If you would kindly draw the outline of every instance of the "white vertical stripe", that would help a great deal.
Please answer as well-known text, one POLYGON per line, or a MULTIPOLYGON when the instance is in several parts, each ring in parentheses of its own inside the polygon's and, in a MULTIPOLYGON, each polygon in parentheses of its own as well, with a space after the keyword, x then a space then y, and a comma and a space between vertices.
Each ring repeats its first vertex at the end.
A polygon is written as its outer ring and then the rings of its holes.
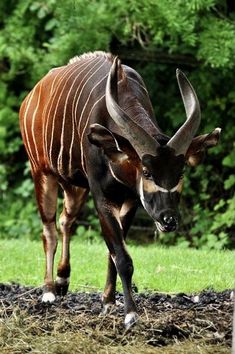
MULTIPOLYGON (((81 96, 84 89, 86 85, 91 79, 101 68, 105 63, 105 61, 103 61, 99 67, 94 71, 92 73, 84 83, 84 84, 79 93, 79 95, 77 99, 76 100, 75 108, 74 111, 76 115, 77 108, 79 103, 82 103, 80 102, 79 101, 81 96)), ((81 114, 79 118, 80 118, 79 122, 77 126, 78 126, 78 132, 80 131, 81 121, 82 121, 81 118, 83 114, 84 110, 84 106, 81 114)), ((87 100, 86 102, 85 106, 87 104, 87 100)), ((89 75, 89 72, 88 73, 89 75)), ((92 90, 93 92, 93 89, 92 90)), ((89 96, 90 98, 90 95, 89 96)), ((77 124, 77 121, 76 122, 77 124)))
MULTIPOLYGON (((105 96, 105 94, 95 101, 95 102, 91 108, 88 116, 87 117, 85 125, 81 135, 80 141, 81 151, 81 162, 85 175, 87 176, 86 170, 85 167, 84 155, 83 148, 83 143, 84 133, 86 129, 89 122, 90 117, 95 107, 105 96)), ((80 123, 81 121, 82 115, 90 97, 93 91, 103 80, 107 78, 109 73, 107 73, 106 76, 101 79, 92 90, 89 95, 87 100, 85 104, 80 118, 80 123)), ((121 80, 117 82, 119 85, 122 80, 121 80)), ((112 175, 112 173, 113 171, 110 170, 112 175)), ((116 176, 115 178, 117 179, 116 176)))
POLYGON ((50 143, 49 152, 48 149, 48 145, 47 147, 47 151, 50 162, 53 167, 52 158, 52 150, 54 137, 55 123, 56 112, 57 112, 59 101, 61 97, 61 92, 63 92, 63 89, 65 85, 71 76, 71 72, 73 76, 74 68, 75 67, 69 67, 69 69, 65 70, 63 74, 60 78, 57 84, 57 87, 50 105, 50 108, 48 114, 48 123, 46 129, 46 141, 48 141, 48 130, 49 120, 51 120, 51 113, 54 102, 56 103, 56 105, 52 119, 52 127, 50 133, 50 138, 51 136, 50 143), (59 91, 59 88, 61 83, 63 83, 63 86, 61 91, 59 91), (66 79, 65 84, 63 81, 66 76, 67 77, 67 81, 66 79), (59 98, 58 96, 57 94, 59 94, 59 98))
POLYGON ((124 185, 125 185, 124 182, 119 179, 115 174, 109 162, 109 169, 111 173, 111 174, 115 180, 124 185))
MULTIPOLYGON (((62 96, 64 88, 65 88, 66 84, 70 78, 72 76, 79 65, 79 63, 76 64, 78 65, 69 65, 67 70, 65 70, 65 71, 61 77, 57 85, 57 89, 56 90, 53 98, 51 102, 50 109, 48 113, 48 120, 49 120, 51 113, 52 107, 54 102, 56 102, 56 105, 52 119, 52 128, 50 133, 51 137, 50 143, 49 154, 48 154, 51 165, 53 166, 52 157, 52 151, 54 136, 55 125, 55 121, 56 115, 60 100, 62 96), (61 82, 63 82, 63 84, 63 86, 60 92, 59 91, 59 87, 61 82), (67 78, 65 82, 64 83, 63 81, 66 76, 67 78), (58 92, 59 93, 59 97, 58 94, 58 92)), ((47 138, 48 137, 48 133, 46 129, 47 138)))
POLYGON ((29 109, 34 95, 37 87, 37 85, 36 85, 29 95, 29 100, 28 98, 27 103, 25 109, 23 120, 24 130, 26 142, 27 150, 33 170, 36 170, 37 165, 32 152, 31 149, 28 132, 27 127, 27 119, 28 111, 29 109))
MULTIPOLYGON (((32 119, 32 123, 31 132, 33 140, 35 150, 37 159, 37 162, 39 162, 39 155, 36 143, 35 134, 35 120, 37 111, 39 106, 41 95, 42 82, 40 80, 39 85, 39 92, 37 96, 38 96, 37 104, 33 113, 32 119)), ((36 133, 37 135, 37 132, 36 133)))
MULTIPOLYGON (((63 80, 66 75, 71 71, 71 66, 70 68, 66 68, 66 71, 65 69, 62 75, 60 70, 58 74, 57 74, 53 81, 53 86, 55 82, 56 78, 61 75, 61 77, 59 78, 56 89, 53 93, 53 95, 52 100, 48 102, 48 107, 47 105, 48 110, 47 113, 45 109, 45 114, 47 114, 47 120, 45 123, 44 144, 47 155, 49 158, 48 140, 48 128, 51 116, 51 112, 53 104, 55 101, 57 97, 57 93, 59 89, 60 84, 63 80)), ((52 126, 53 128, 53 123, 52 126)))
POLYGON ((98 103, 103 99, 104 99, 105 95, 104 95, 100 97, 94 104, 91 109, 87 118, 86 123, 83 130, 80 140, 81 152, 81 162, 84 172, 86 175, 87 176, 86 170, 85 168, 84 155, 83 146, 83 142, 84 132, 87 127, 88 123, 89 123, 89 119, 93 110, 98 103))
MULTIPOLYGON (((89 76, 90 72, 97 66, 97 63, 99 65, 103 58, 99 58, 99 60, 95 62, 94 66, 89 70, 83 78, 79 86, 78 86, 74 95, 74 97, 72 105, 72 118, 73 122, 72 137, 70 145, 69 154, 69 172, 71 176, 72 172, 72 152, 74 140, 75 129, 75 125, 77 125, 77 121, 76 112, 78 104, 82 102, 79 102, 81 95, 82 92, 85 86, 89 81, 94 74, 102 67, 103 63, 98 67, 98 69, 93 72, 92 75, 89 76), (81 86, 82 83, 87 76, 88 76, 88 78, 84 83, 82 87, 81 86), (78 97, 76 97, 78 93, 79 92, 79 94, 78 97), (79 90, 80 88, 81 88, 80 93, 79 90)), ((79 116, 80 120, 79 126, 81 122, 81 115, 80 117, 79 116)), ((77 133, 79 133, 79 127, 77 130, 77 133)))
POLYGON ((57 71, 58 70, 57 76, 56 74, 54 78, 55 79, 53 79, 50 91, 50 96, 53 94, 55 82, 60 73, 60 72, 62 68, 63 67, 57 67, 59 68, 54 68, 51 70, 50 70, 49 74, 53 72, 53 71, 57 71))
MULTIPOLYGON (((59 70, 59 71, 53 80, 50 92, 50 96, 52 96, 52 99, 48 101, 43 112, 44 117, 47 111, 47 120, 43 126, 45 126, 44 135, 43 133, 44 139, 44 147, 48 157, 49 155, 48 146, 47 141, 48 143, 48 126, 50 121, 50 117, 52 108, 54 102, 56 102, 57 94, 59 90, 59 87, 64 78, 69 73, 73 70, 75 71, 79 65, 79 63, 75 63, 77 64, 67 67, 61 67, 53 69, 51 70, 59 70), (61 76, 56 84, 56 80, 60 74, 61 76), (62 75, 61 74, 61 70, 63 69, 67 69, 65 70, 64 71, 62 75), (56 86, 54 90, 54 88, 55 84, 56 86), (47 109, 49 109, 48 113, 47 109)), ((52 73, 50 71, 48 74, 52 73)))
MULTIPOLYGON (((57 168, 60 173, 63 174, 62 168, 63 170, 62 161, 63 163, 62 159, 64 147, 64 133, 66 117, 66 114, 68 102, 71 92, 78 78, 87 68, 90 63, 91 62, 85 62, 86 66, 80 71, 73 81, 67 95, 65 102, 63 114, 62 127, 61 137, 60 142, 61 140, 61 145, 57 160, 57 168)), ((70 150, 72 155, 72 153, 71 146, 74 139, 74 131, 75 129, 74 124, 74 120, 72 116, 72 137, 69 152, 70 150)), ((62 96, 63 91, 62 89, 61 96, 62 96)), ((81 67, 85 66, 83 65, 79 66, 81 67)), ((69 171, 71 171, 70 169, 69 167, 69 171)))

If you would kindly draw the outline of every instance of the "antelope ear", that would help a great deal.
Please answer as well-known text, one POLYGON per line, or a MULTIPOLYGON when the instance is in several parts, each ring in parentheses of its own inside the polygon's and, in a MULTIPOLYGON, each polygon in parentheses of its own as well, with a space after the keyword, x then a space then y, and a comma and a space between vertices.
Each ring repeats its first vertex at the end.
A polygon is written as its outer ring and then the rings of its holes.
POLYGON ((194 138, 193 139, 188 149, 185 157, 187 164, 191 166, 195 166, 199 164, 203 159, 205 155, 205 151, 209 148, 213 147, 217 145, 219 140, 221 129, 222 128, 216 128, 214 131, 208 134, 201 135, 194 138))
POLYGON ((111 131, 103 126, 99 124, 92 124, 90 127, 90 131, 88 135, 88 138, 91 144, 93 144, 100 148, 102 148, 105 154, 112 162, 116 163, 120 163, 127 159, 128 159, 128 155, 121 150, 118 143, 117 139, 116 139, 111 131))

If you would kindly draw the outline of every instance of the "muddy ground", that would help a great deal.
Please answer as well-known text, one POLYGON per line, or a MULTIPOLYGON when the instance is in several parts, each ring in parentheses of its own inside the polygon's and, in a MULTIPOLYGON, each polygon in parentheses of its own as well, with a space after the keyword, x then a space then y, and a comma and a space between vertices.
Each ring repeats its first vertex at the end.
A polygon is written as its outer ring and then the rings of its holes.
POLYGON ((157 293, 147 294, 134 294, 140 316, 139 323, 126 332, 123 325, 123 294, 117 294, 117 305, 109 315, 101 315, 101 294, 84 292, 70 293, 65 298, 57 298, 56 303, 52 305, 41 303, 42 289, 25 287, 15 284, 10 285, 0 284, 0 353, 7 353, 93 353, 190 353, 231 353, 232 321, 233 307, 230 290, 217 293, 213 291, 204 291, 200 294, 188 295, 183 294, 171 295, 157 293))

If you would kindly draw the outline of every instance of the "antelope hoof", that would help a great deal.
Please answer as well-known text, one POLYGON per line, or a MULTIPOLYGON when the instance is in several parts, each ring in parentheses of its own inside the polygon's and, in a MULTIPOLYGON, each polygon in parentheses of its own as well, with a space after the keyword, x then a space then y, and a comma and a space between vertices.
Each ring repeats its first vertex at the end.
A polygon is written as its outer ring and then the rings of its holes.
POLYGON ((126 330, 129 330, 132 326, 136 324, 138 319, 138 316, 136 312, 132 312, 128 313, 125 317, 125 326, 126 330))
POLYGON ((105 303, 107 304, 103 304, 102 314, 105 315, 111 313, 115 305, 115 303, 105 303))
POLYGON ((56 294, 60 296, 65 296, 67 294, 69 286, 69 278, 65 278, 57 277, 56 279, 55 286, 56 294))
POLYGON ((53 292, 49 291, 50 292, 45 292, 42 297, 42 302, 45 303, 53 303, 55 300, 55 296, 53 292))

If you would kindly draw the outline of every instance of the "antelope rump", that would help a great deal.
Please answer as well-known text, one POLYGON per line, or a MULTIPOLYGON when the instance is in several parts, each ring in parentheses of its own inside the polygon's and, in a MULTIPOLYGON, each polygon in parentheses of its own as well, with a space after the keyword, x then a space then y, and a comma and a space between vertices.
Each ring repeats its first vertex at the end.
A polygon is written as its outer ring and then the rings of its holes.
POLYGON ((105 313, 115 301, 116 281, 118 272, 122 282, 125 302, 125 325, 128 329, 137 319, 136 307, 132 293, 133 262, 125 247, 125 239, 137 208, 140 202, 155 222, 157 229, 163 232, 170 232, 177 228, 179 221, 178 205, 183 185, 183 172, 185 164, 195 165, 200 162, 207 148, 215 146, 219 139, 220 127, 210 133, 194 137, 200 124, 200 106, 195 92, 187 77, 179 70, 175 71, 186 113, 186 121, 173 136, 169 137, 163 133, 156 122, 147 90, 140 75, 130 67, 121 64, 118 58, 104 52, 93 52, 72 58, 67 65, 50 70, 46 76, 39 81, 22 103, 20 111, 20 125, 23 139, 30 163, 35 187, 36 198, 43 226, 43 240, 46 263, 45 282, 42 302, 54 302, 56 294, 65 295, 68 289, 70 273, 69 247, 72 223, 76 220, 89 192, 92 194, 100 222, 103 236, 109 251, 107 279, 102 299, 105 313), (64 196, 63 211, 59 218, 60 228, 63 238, 61 256, 55 281, 53 277, 54 257, 57 245, 56 213, 58 186, 63 188, 64 196))

